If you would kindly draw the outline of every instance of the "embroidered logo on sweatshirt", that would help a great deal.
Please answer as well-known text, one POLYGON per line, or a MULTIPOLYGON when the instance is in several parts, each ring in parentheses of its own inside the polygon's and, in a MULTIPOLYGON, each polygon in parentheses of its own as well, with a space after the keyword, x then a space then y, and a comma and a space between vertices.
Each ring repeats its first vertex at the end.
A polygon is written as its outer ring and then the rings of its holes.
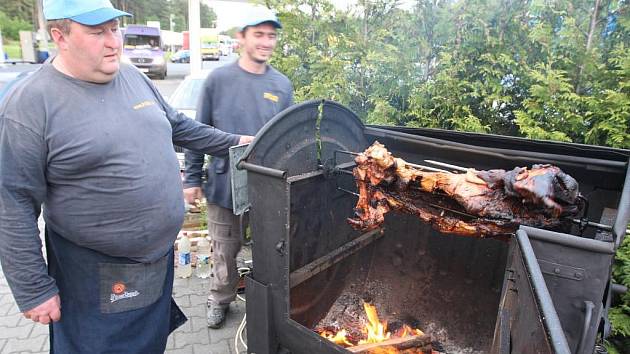
POLYGON ((265 92, 263 96, 264 98, 272 101, 276 103, 278 102, 279 98, 278 96, 274 95, 271 93, 265 92))
POLYGON ((134 110, 138 110, 144 108, 154 105, 155 105, 155 102, 150 100, 146 100, 135 105, 133 107, 134 110))

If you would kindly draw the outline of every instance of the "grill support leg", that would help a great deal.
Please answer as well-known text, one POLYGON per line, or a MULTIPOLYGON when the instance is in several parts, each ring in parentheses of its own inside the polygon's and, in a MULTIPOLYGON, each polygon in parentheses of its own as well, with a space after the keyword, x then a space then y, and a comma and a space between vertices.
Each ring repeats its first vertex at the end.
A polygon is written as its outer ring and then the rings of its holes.
POLYGON ((246 290, 248 299, 254 299, 256 301, 246 302, 247 323, 247 331, 248 353, 265 354, 275 354, 278 346, 273 319, 272 318, 269 287, 255 280, 249 276, 246 276, 246 290))

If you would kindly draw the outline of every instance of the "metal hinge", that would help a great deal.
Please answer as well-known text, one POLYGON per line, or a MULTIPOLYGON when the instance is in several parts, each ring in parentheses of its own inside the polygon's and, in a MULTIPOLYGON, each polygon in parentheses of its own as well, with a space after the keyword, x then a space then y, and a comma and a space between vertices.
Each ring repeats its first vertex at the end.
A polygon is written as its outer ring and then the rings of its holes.
POLYGON ((542 273, 554 276, 580 281, 585 278, 585 269, 581 268, 574 267, 552 262, 538 259, 538 262, 540 266, 542 273))

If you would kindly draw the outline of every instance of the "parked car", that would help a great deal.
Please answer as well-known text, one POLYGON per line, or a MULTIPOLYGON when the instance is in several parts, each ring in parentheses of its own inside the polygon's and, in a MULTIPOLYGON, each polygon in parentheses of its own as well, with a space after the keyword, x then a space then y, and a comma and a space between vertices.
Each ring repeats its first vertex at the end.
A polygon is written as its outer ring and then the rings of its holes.
MULTIPOLYGON (((184 80, 180 83, 168 100, 169 104, 175 109, 192 119, 196 119, 196 108, 203 84, 211 70, 204 70, 198 74, 186 76, 184 80)), ((176 152, 183 153, 183 149, 179 146, 175 146, 176 152)), ((182 163, 183 159, 180 159, 180 163, 182 163)))
POLYGON ((190 51, 188 50, 179 50, 170 57, 170 61, 174 63, 189 63, 190 61, 190 51))
POLYGON ((220 52, 222 56, 227 56, 231 54, 232 52, 231 48, 232 49, 230 44, 221 42, 223 43, 220 43, 220 52))
POLYGON ((11 87, 12 87, 18 82, 32 73, 34 71, 24 71, 22 72, 0 72, 0 102, 2 101, 3 97, 7 94, 11 87))
POLYGON ((172 95, 169 96, 168 102, 173 108, 185 114, 190 118, 195 119, 196 117, 196 109, 202 86, 204 82, 211 70, 204 70, 197 74, 187 75, 174 91, 172 95))
POLYGON ((201 46, 201 52, 202 60, 214 60, 216 61, 220 60, 220 50, 218 44, 214 43, 202 43, 201 46))

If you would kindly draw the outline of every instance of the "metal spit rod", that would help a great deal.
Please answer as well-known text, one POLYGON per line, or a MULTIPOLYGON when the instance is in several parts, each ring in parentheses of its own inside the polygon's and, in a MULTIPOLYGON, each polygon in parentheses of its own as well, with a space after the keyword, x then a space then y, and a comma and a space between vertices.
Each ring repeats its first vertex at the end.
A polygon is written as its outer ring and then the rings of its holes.
MULTIPOLYGON (((575 219, 568 219, 572 222, 579 225, 584 225, 588 226, 605 231, 612 231, 612 226, 604 224, 592 222, 587 220, 575 219)), ((428 203, 428 205, 436 208, 455 213, 468 217, 473 218, 477 218, 476 216, 459 211, 448 208, 432 203, 428 203)), ((361 196, 357 193, 337 186, 337 189, 344 192, 358 197, 361 196)), ((630 229, 626 231, 630 234, 630 229)))
POLYGON ((604 224, 592 222, 587 220, 575 219, 571 219, 571 223, 572 222, 579 225, 583 225, 583 224, 605 231, 612 231, 612 226, 611 226, 604 224))
POLYGON ((469 170, 468 169, 463 167, 438 161, 432 160, 424 160, 424 162, 438 166, 440 166, 450 168, 459 171, 466 172, 469 170))
MULTIPOLYGON (((437 172, 452 173, 452 172, 445 170, 427 166, 411 163, 405 161, 406 164, 413 167, 433 172, 437 172)), ((361 155, 358 153, 349 151, 339 150, 335 150, 338 152, 356 156, 361 155)), ((464 171, 466 171, 465 168, 464 171)))
POLYGON ((357 193, 343 188, 341 187, 337 187, 338 190, 342 191, 355 196, 358 197, 361 195, 357 193))
MULTIPOLYGON (((440 209, 444 211, 448 211, 454 213, 467 217, 472 218, 477 218, 476 216, 459 211, 448 208, 437 204, 431 203, 427 203, 427 205, 428 205, 435 208, 440 209)), ((340 187, 337 187, 338 190, 342 191, 355 196, 358 197, 361 195, 357 193, 340 187)))

